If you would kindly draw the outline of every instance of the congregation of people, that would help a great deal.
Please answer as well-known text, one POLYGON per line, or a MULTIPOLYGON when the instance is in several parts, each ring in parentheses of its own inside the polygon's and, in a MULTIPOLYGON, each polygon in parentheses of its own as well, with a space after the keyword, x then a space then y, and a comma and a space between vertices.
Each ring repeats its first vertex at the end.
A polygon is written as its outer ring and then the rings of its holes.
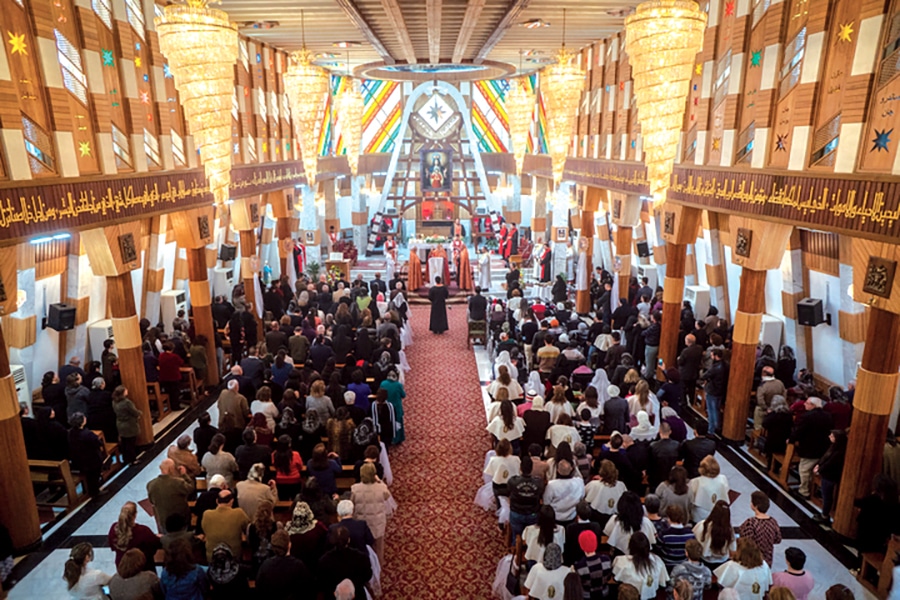
MULTIPOLYGON (((213 316, 230 345, 230 363, 217 390, 215 422, 210 410, 201 413, 192 434, 181 434, 159 465, 159 474, 146 485, 156 529, 137 523, 137 499, 125 503, 109 531, 108 546, 115 554, 116 573, 104 573, 91 567, 95 549, 86 542, 72 548, 63 577, 72 598, 125 600, 163 598, 170 600, 240 597, 359 600, 379 596, 386 524, 396 506, 389 489, 392 479, 387 449, 404 441, 405 351, 413 341, 403 282, 395 280, 387 302, 388 287, 377 275, 374 280, 338 281, 332 291, 324 276, 314 282, 301 278, 294 289, 276 281, 264 294, 266 335, 259 338, 255 318, 241 295, 234 304, 219 297, 213 306, 213 316)), ((117 384, 114 367, 89 391, 81 385, 86 378, 74 360, 56 375, 51 373, 43 390, 46 409, 38 409, 34 452, 46 452, 44 440, 58 438, 53 457, 67 458, 87 480, 92 495, 100 493, 101 473, 100 454, 89 437, 95 390, 117 384), (54 415, 68 412, 69 432, 54 415), (58 376, 68 384, 56 390, 58 376)), ((160 327, 148 329, 144 360, 149 381, 168 381, 165 373, 173 338, 184 350, 191 333, 186 320, 166 339, 160 327)), ((138 431, 122 426, 136 411, 123 386, 115 385, 107 439, 135 438, 138 431), (131 403, 129 412, 118 405, 131 403)), ((179 366, 193 364, 196 340, 179 366)), ((177 398, 179 391, 173 386, 169 397, 177 398)))

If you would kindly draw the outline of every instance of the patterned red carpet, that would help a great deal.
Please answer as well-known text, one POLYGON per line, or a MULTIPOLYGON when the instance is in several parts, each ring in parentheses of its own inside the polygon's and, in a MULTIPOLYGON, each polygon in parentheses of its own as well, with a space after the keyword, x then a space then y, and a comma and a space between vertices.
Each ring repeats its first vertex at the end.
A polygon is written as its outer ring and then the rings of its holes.
POLYGON ((467 329, 464 308, 458 306, 448 311, 450 330, 441 336, 428 332, 429 306, 412 307, 413 345, 407 352, 412 371, 406 377, 405 423, 407 440, 390 453, 394 479, 392 492, 400 506, 387 527, 383 585, 385 600, 426 600, 487 599, 497 563, 504 553, 504 545, 494 517, 473 504, 475 493, 482 482, 481 471, 485 454, 490 448, 474 354, 466 346, 467 329))

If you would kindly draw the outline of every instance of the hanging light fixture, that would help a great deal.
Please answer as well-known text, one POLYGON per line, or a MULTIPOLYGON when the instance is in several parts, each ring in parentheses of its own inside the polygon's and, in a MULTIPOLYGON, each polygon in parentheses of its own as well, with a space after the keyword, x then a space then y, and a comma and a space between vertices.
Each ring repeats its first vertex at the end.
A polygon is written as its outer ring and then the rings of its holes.
POLYGON ((521 176, 527 145, 528 136, 531 124, 535 102, 535 95, 527 89, 526 76, 521 75, 522 67, 522 50, 519 55, 519 77, 509 80, 509 89, 504 103, 506 109, 512 145, 515 158, 517 174, 521 176))
POLYGON ((287 71, 284 76, 285 89, 288 95, 295 131, 300 144, 303 163, 308 185, 313 188, 317 171, 318 145, 318 131, 325 98, 329 90, 329 75, 325 70, 313 64, 315 57, 305 46, 305 28, 303 18, 303 11, 301 11, 301 23, 302 49, 292 53, 287 71))
POLYGON ((238 57, 238 28, 230 22, 226 12, 208 7, 208 0, 187 0, 186 4, 169 5, 164 8, 162 16, 155 19, 161 51, 168 61, 187 121, 216 202, 222 204, 228 199, 232 164, 232 103, 234 91, 234 66, 238 57))
POLYGON ((668 188, 683 123, 684 114, 695 58, 701 47, 708 15, 692 0, 650 0, 639 5, 634 14, 626 18, 626 50, 632 70, 637 114, 641 127, 642 147, 647 168, 651 195, 655 204, 663 202, 668 188))
POLYGON ((365 109, 365 101, 359 89, 359 83, 351 75, 349 51, 347 51, 347 74, 348 82, 344 89, 337 98, 337 116, 349 166, 352 175, 356 176, 358 167, 362 130, 362 120, 365 109))
POLYGON ((556 64, 547 67, 543 70, 540 82, 540 91, 546 108, 548 125, 548 147, 551 158, 554 186, 558 187, 561 182, 566 159, 570 150, 572 139, 572 131, 577 107, 580 101, 584 83, 585 73, 578 63, 575 54, 567 51, 565 45, 566 23, 566 12, 564 8, 563 13, 563 43, 556 55, 556 64))

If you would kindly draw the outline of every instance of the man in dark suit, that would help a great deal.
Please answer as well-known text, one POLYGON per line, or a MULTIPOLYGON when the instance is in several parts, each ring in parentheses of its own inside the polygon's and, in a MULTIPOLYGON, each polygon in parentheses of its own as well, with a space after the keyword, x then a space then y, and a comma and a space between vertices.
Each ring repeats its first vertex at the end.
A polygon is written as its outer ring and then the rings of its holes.
POLYGON ((692 334, 688 334, 685 338, 686 347, 682 350, 677 359, 678 368, 683 387, 686 405, 688 407, 692 406, 696 391, 697 381, 699 377, 703 354, 703 349, 697 342, 696 337, 692 334))
POLYGON ((348 579, 354 584, 355 590, 354 600, 366 600, 365 584, 372 578, 372 570, 369 556, 350 546, 350 535, 348 530, 339 525, 332 535, 334 548, 324 554, 318 562, 318 569, 316 576, 319 583, 321 592, 330 596, 343 580, 348 579))
POLYGON ((469 321, 486 321, 487 299, 481 295, 482 289, 480 286, 475 286, 475 294, 468 299, 468 317, 469 321))
POLYGON ((71 428, 68 435, 69 455, 73 465, 80 473, 84 477, 88 493, 92 497, 100 494, 103 444, 99 437, 85 427, 87 420, 84 414, 80 412, 75 412, 70 419, 69 423, 71 428))
POLYGON ((269 353, 275 355, 280 349, 288 350, 288 336, 281 328, 277 321, 272 321, 270 324, 270 331, 266 333, 265 337, 266 347, 269 353))
POLYGON ((576 521, 566 527, 566 541, 564 549, 564 564, 570 566, 574 564, 584 557, 584 553, 579 544, 578 539, 581 532, 588 530, 594 532, 598 540, 603 536, 603 529, 598 523, 590 521, 592 511, 590 503, 583 500, 576 507, 576 521))
POLYGON ((611 375, 615 371, 616 367, 620 364, 622 355, 626 353, 627 351, 626 347, 621 343, 621 333, 618 331, 612 331, 610 335, 612 339, 612 345, 608 348, 606 356, 606 366, 607 373, 611 375))
POLYGON ((256 346, 251 346, 248 350, 248 356, 241 361, 240 366, 243 371, 243 376, 250 380, 254 387, 258 389, 263 386, 265 365, 263 360, 259 358, 256 346))
POLYGON ((671 438, 671 426, 664 420, 660 425, 659 433, 660 439, 650 443, 650 462, 648 472, 648 480, 651 490, 655 490, 659 483, 667 480, 671 469, 676 464, 680 454, 680 443, 671 438))
POLYGON ((604 403, 603 434, 610 435, 615 431, 621 432, 628 430, 629 414, 628 401, 620 396, 620 389, 614 385, 610 385, 608 388, 609 399, 604 403))
POLYGON ((681 456, 683 460, 683 466, 687 470, 689 478, 694 478, 699 476, 699 465, 703 458, 714 455, 716 450, 716 441, 708 437, 708 426, 706 422, 700 421, 697 426, 695 438, 684 442, 681 446, 681 456))
POLYGON ((368 552, 367 547, 374 547, 374 538, 366 521, 353 518, 354 506, 353 502, 349 500, 341 500, 337 506, 337 514, 340 521, 329 526, 330 533, 329 537, 333 540, 337 537, 336 532, 339 527, 345 528, 348 532, 350 536, 350 547, 367 554, 368 552))
POLYGON ((380 293, 385 294, 385 298, 387 299, 387 286, 385 282, 381 279, 381 273, 376 271, 375 277, 370 284, 371 294, 373 298, 377 298, 377 294, 380 293))

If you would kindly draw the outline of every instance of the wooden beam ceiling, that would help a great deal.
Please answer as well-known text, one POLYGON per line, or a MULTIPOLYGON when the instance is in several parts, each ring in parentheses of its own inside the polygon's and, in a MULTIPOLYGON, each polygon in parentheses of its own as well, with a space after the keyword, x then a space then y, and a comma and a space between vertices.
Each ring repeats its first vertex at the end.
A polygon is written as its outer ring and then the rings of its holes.
POLYGON ((344 13, 347 17, 359 30, 376 51, 382 58, 386 64, 395 64, 395 60, 359 11, 353 0, 335 0, 337 5, 344 13))
POLYGON ((428 25, 428 37, 429 63, 436 64, 440 62, 442 16, 443 4, 442 0, 426 0, 426 14, 428 25))
POLYGON ((474 61, 476 64, 480 64, 487 56, 493 48, 502 38, 510 27, 516 22, 523 11, 528 7, 530 0, 512 0, 506 13, 476 55, 474 61))
POLYGON ((412 42, 410 38, 402 12, 397 0, 380 0, 384 10, 396 31, 398 40, 402 50, 403 56, 408 64, 415 64, 417 59, 412 42))
POLYGON ((465 55, 466 49, 486 3, 486 0, 469 0, 464 17, 463 23, 460 29, 457 39, 452 58, 452 62, 457 63, 461 63, 465 55))

